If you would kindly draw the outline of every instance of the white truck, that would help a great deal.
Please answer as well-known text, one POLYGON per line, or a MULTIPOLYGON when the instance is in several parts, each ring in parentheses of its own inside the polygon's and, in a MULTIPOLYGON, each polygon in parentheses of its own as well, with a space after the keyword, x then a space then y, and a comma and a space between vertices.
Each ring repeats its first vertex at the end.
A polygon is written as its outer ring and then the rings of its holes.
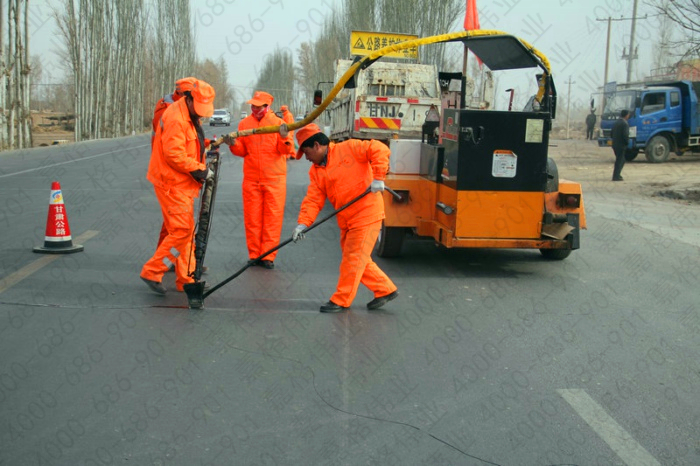
MULTIPOLYGON (((433 106, 440 108, 441 99, 437 68, 433 65, 385 62, 378 61, 367 69, 358 71, 355 77, 355 87, 342 89, 326 110, 330 120, 330 139, 336 141, 341 141, 352 138, 361 139, 374 139, 386 141, 393 139, 420 139, 422 127, 429 109, 433 106)), ((339 58, 336 62, 335 83, 339 80, 350 67, 353 61, 339 58)))

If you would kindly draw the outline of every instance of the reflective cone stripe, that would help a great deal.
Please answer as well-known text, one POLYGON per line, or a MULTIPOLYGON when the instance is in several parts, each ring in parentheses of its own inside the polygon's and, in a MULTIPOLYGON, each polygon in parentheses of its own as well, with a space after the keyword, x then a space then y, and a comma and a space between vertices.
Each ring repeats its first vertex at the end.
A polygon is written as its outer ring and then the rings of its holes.
POLYGON ((84 250, 82 245, 73 245, 67 214, 65 208, 62 192, 59 182, 55 181, 52 184, 46 225, 44 247, 34 247, 34 252, 57 253, 70 253, 84 250))

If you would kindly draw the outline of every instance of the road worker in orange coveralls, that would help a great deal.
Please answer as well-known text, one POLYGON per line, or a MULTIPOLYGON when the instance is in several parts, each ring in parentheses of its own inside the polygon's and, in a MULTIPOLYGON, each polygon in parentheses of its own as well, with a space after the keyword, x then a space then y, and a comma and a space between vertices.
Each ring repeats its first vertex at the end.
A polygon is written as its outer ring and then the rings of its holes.
MULTIPOLYGON (((244 158, 242 191, 244 218, 248 255, 251 260, 257 258, 266 251, 274 248, 280 241, 286 196, 287 157, 294 152, 293 140, 288 134, 284 137, 277 133, 253 135, 234 139, 228 135, 224 135, 224 142, 228 144, 233 154, 244 158)), ((268 92, 256 91, 252 99, 246 102, 251 105, 251 114, 239 123, 238 131, 242 131, 267 126, 277 126, 285 123, 270 110, 274 99, 268 92)), ((260 259, 260 264, 267 269, 273 269, 277 251, 260 259)))
MULTIPOLYGON (((366 305, 369 310, 378 309, 398 296, 397 287, 371 259, 371 253, 375 245, 385 215, 382 194, 386 174, 388 170, 390 151, 386 145, 374 140, 350 140, 335 144, 314 124, 310 124, 296 131, 298 146, 297 159, 303 155, 313 163, 309 172, 310 182, 298 216, 298 225, 294 230, 292 238, 296 242, 304 237, 303 231, 314 222, 327 198, 336 210, 363 193, 369 186, 372 192, 337 214, 337 221, 341 231, 340 240, 342 254, 339 277, 336 290, 328 302, 320 307, 320 311, 329 313, 342 312, 354 301, 360 282, 373 292, 375 298, 366 305)), ((281 128, 282 135, 286 130, 286 126, 281 128)))
MULTIPOLYGON (((184 92, 192 90, 192 85, 197 79, 193 77, 187 77, 176 81, 175 84, 175 89, 173 93, 166 95, 157 102, 154 110, 154 114, 152 122, 152 136, 151 143, 152 149, 156 131, 162 115, 169 106, 179 100, 184 94, 184 92)), ((167 234, 167 231, 165 227, 165 222, 163 222, 158 242, 158 246, 161 243, 167 234)))
POLYGON ((176 277, 176 289, 182 292, 184 284, 195 281, 188 275, 195 266, 192 253, 194 226, 194 199, 198 197, 201 185, 205 180, 213 176, 213 171, 205 165, 205 140, 200 118, 213 115, 215 90, 206 82, 197 80, 193 85, 191 91, 184 91, 184 97, 168 107, 163 114, 156 130, 147 177, 153 183, 156 196, 161 207, 167 234, 163 241, 158 245, 154 255, 144 264, 140 277, 155 292, 162 295, 166 293, 166 289, 162 283, 162 277, 174 262, 176 277))

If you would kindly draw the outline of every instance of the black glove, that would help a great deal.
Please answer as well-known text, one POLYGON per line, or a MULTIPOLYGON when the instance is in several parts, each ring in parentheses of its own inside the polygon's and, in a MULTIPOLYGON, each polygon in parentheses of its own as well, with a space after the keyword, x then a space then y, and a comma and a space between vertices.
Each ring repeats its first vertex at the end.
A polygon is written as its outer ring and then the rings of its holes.
POLYGON ((204 182, 204 181, 213 177, 213 172, 211 169, 207 168, 203 170, 195 170, 190 172, 191 176, 196 180, 200 182, 204 182))

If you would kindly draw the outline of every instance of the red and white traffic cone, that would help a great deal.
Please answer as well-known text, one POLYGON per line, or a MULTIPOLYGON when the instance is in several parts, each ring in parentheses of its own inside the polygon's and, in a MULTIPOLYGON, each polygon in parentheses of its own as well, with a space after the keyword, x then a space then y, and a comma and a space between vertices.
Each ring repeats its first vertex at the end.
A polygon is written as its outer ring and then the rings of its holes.
POLYGON ((51 185, 51 190, 46 228, 44 245, 33 248, 33 252, 39 253, 60 254, 65 254, 79 252, 84 250, 83 245, 73 245, 67 215, 64 204, 61 188, 59 182, 55 181, 51 185))

